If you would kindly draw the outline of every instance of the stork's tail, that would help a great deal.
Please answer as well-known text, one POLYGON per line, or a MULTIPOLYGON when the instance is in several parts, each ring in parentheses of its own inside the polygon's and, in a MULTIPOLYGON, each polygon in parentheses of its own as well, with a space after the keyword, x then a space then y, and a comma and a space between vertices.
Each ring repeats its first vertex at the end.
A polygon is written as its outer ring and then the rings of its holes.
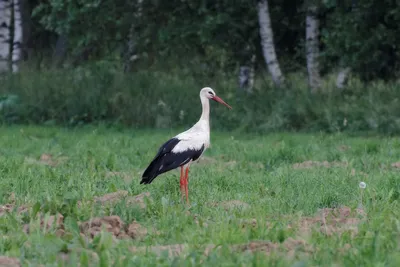
POLYGON ((162 165, 163 160, 160 158, 155 158, 150 164, 144 172, 142 176, 142 180, 141 180, 140 184, 149 184, 160 174, 159 171, 159 170, 162 165))

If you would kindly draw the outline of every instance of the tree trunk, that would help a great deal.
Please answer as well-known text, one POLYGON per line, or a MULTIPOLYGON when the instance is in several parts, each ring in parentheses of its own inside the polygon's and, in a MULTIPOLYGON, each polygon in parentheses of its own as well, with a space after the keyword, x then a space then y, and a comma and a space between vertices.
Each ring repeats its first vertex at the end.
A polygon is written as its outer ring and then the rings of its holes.
POLYGON ((273 38, 273 34, 268 6, 268 0, 260 0, 258 3, 258 13, 259 29, 261 40, 261 42, 264 58, 269 71, 276 86, 281 87, 284 82, 284 78, 281 71, 277 58, 275 50, 273 38))
MULTIPOLYGON (((337 76, 336 83, 336 87, 339 89, 344 89, 344 88, 347 84, 348 81, 348 77, 351 71, 351 68, 349 67, 341 67, 337 76)), ((357 0, 352 0, 351 12, 352 12, 356 11, 358 2, 357 0)))
POLYGON ((21 9, 22 27, 22 40, 21 53, 22 51, 21 60, 23 61, 27 60, 33 57, 33 51, 34 53, 33 44, 32 46, 33 41, 31 37, 32 35, 32 30, 33 26, 32 25, 31 12, 32 12, 29 0, 19 0, 20 2, 21 9))
POLYGON ((10 32, 11 24, 11 2, 8 0, 0 0, 0 72, 6 72, 10 70, 10 61, 11 43, 10 45, 11 37, 11 30, 10 32))
POLYGON ((19 71, 19 64, 22 57, 22 52, 23 32, 21 10, 20 0, 12 0, 13 4, 13 17, 14 21, 13 28, 14 28, 12 53, 12 70, 14 73, 19 71))
POLYGON ((341 68, 339 72, 336 80, 336 84, 337 88, 342 89, 344 88, 347 83, 348 79, 348 76, 351 70, 348 66, 347 68, 341 68))
POLYGON ((239 69, 239 78, 238 76, 239 84, 239 88, 247 93, 251 93, 253 92, 254 78, 254 66, 256 57, 254 53, 251 58, 251 60, 248 64, 240 66, 239 69))
POLYGON ((124 65, 124 72, 130 72, 132 69, 133 64, 138 58, 136 46, 137 38, 136 23, 140 18, 142 15, 142 4, 143 0, 137 0, 134 7, 138 11, 134 12, 132 22, 129 31, 127 47, 124 65))
POLYGON ((59 35, 56 43, 55 50, 53 54, 53 66, 56 67, 60 67, 64 62, 65 57, 67 52, 68 42, 68 38, 64 35, 59 35))
POLYGON ((319 70, 319 64, 318 60, 319 54, 319 29, 318 8, 313 5, 308 7, 306 19, 306 56, 307 60, 308 80, 309 86, 312 93, 316 93, 321 85, 321 80, 319 70))
POLYGON ((133 62, 138 59, 138 57, 136 53, 136 38, 135 23, 132 23, 130 27, 128 39, 127 48, 125 59, 124 68, 124 72, 129 72, 132 70, 133 62))

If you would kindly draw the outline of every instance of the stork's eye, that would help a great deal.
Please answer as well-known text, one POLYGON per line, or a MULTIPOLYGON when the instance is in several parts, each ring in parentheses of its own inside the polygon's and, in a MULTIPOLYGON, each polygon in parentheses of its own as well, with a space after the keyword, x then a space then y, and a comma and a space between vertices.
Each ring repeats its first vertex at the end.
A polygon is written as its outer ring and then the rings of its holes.
POLYGON ((212 96, 213 96, 213 93, 210 91, 208 91, 208 94, 212 96))

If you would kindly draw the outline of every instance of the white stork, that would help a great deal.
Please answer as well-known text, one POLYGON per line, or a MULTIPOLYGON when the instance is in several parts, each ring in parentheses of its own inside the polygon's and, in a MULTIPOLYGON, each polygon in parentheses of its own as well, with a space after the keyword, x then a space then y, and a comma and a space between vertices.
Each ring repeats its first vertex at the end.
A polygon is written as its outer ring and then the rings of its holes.
POLYGON ((180 181, 180 187, 182 194, 182 201, 185 193, 187 205, 189 204, 188 193, 188 176, 190 164, 200 158, 200 157, 209 146, 210 142, 210 128, 209 119, 210 109, 209 98, 224 105, 231 109, 231 107, 215 94, 212 88, 206 87, 201 89, 200 93, 200 97, 202 105, 202 113, 198 122, 188 130, 177 135, 166 142, 161 146, 158 152, 143 174, 140 184, 150 184, 157 176, 161 174, 179 167, 181 168, 180 181))

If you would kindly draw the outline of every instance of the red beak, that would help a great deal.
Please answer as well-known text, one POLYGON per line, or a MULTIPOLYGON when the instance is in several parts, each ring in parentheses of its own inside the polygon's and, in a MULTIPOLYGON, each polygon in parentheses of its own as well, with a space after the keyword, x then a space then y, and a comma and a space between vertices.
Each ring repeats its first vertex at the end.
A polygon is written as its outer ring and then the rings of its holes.
POLYGON ((232 107, 225 102, 219 97, 217 96, 215 96, 211 99, 213 100, 220 103, 224 105, 230 109, 232 109, 232 107))

